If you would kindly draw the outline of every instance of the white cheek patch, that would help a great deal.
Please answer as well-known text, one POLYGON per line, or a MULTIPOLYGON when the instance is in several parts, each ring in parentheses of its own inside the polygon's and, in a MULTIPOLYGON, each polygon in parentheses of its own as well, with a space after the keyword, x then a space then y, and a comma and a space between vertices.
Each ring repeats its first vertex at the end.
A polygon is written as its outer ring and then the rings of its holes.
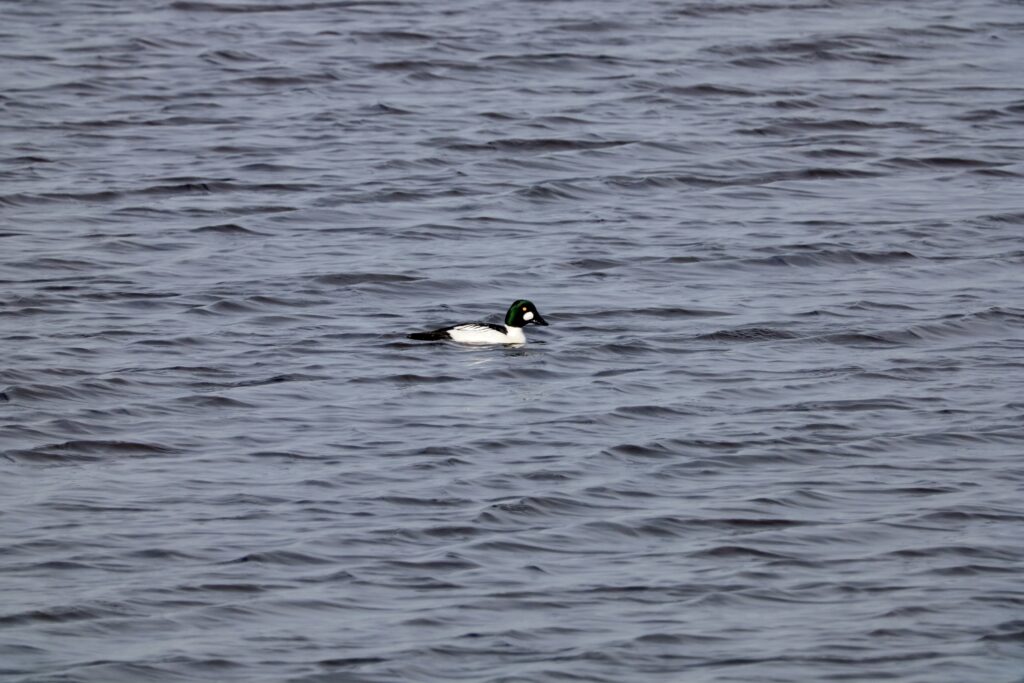
POLYGON ((534 317, 534 313, 531 311, 529 311, 524 314, 523 319, 526 321, 531 321, 534 317))

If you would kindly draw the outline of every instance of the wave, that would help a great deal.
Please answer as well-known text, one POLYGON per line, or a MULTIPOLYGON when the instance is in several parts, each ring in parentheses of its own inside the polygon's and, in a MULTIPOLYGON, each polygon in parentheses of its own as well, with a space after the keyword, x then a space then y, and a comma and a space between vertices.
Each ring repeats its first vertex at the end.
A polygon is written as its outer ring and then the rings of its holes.
POLYGON ((845 249, 815 249, 804 252, 777 254, 765 257, 743 259, 738 262, 743 265, 801 267, 818 267, 838 265, 856 265, 863 264, 874 265, 895 263, 918 260, 918 256, 909 251, 903 250, 875 251, 877 252, 845 249))
POLYGON ((376 273, 369 273, 335 273, 313 276, 312 280, 319 284, 334 286, 350 286, 369 283, 382 283, 386 284, 416 282, 422 278, 400 274, 376 273))
POLYGON ((695 338, 700 340, 737 342, 756 342, 785 340, 798 338, 800 336, 788 331, 770 328, 756 327, 746 327, 728 330, 720 330, 715 332, 699 335, 695 338))
POLYGON ((28 206, 40 204, 93 202, 110 202, 140 197, 171 197, 185 195, 200 195, 220 193, 252 193, 297 192, 309 190, 309 186, 297 183, 238 183, 226 180, 211 180, 194 179, 185 181, 164 183, 129 189, 101 190, 82 192, 50 192, 34 194, 22 193, 0 196, 0 203, 12 206, 28 206))
POLYGON ((8 449, 4 454, 7 459, 17 462, 64 464, 113 458, 168 455, 176 451, 168 446, 150 443, 109 440, 73 440, 60 443, 45 444, 25 449, 8 449))
POLYGON ((238 2, 216 2, 200 0, 176 0, 168 5, 171 10, 183 12, 236 13, 303 12, 320 10, 373 8, 377 7, 386 8, 400 7, 407 4, 401 0, 326 0, 322 1, 281 3, 277 2, 252 3, 238 2))
POLYGON ((496 151, 533 153, 575 151, 611 148, 631 144, 631 140, 597 140, 558 138, 498 138, 481 143, 452 140, 442 145, 446 150, 475 152, 480 151, 489 152, 496 151))
POLYGON ((191 232, 201 234, 214 234, 236 236, 256 236, 265 234, 242 226, 234 223, 225 223, 222 224, 203 226, 192 229, 191 232))

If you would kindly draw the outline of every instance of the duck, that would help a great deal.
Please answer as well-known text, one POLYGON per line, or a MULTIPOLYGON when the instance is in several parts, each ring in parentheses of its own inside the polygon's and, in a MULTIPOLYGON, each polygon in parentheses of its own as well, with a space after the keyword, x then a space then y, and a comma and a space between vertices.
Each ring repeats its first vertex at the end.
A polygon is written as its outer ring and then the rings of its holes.
POLYGON ((541 315, 533 303, 523 298, 512 303, 506 314, 504 324, 496 324, 483 322, 463 323, 424 332, 417 332, 406 335, 410 339, 421 341, 430 341, 449 340, 466 344, 523 344, 527 341, 523 328, 528 324, 548 326, 547 322, 541 315))

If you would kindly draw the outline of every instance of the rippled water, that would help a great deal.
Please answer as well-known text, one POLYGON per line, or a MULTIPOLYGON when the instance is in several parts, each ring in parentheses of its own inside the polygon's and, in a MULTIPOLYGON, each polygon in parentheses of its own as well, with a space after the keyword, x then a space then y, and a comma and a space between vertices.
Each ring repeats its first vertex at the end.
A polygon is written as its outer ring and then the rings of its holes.
POLYGON ((13 681, 517 682, 521 681, 1024 681, 1024 502, 1024 6, 1015 1, 510 2, 82 0, 0 4, 0 502, 0 678, 13 681), (458 321, 500 319, 511 300, 531 298, 552 326, 529 329, 526 347, 478 348, 408 342, 404 333, 458 321))

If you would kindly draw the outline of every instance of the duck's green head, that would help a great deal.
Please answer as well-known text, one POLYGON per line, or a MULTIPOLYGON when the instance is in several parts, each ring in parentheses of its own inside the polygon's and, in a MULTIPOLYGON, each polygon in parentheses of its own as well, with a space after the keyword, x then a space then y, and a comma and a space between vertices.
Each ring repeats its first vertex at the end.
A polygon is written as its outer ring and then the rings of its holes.
POLYGON ((543 326, 549 325, 542 317, 532 302, 525 300, 516 300, 510 307, 505 318, 505 324, 511 327, 523 327, 527 324, 531 323, 543 326))

